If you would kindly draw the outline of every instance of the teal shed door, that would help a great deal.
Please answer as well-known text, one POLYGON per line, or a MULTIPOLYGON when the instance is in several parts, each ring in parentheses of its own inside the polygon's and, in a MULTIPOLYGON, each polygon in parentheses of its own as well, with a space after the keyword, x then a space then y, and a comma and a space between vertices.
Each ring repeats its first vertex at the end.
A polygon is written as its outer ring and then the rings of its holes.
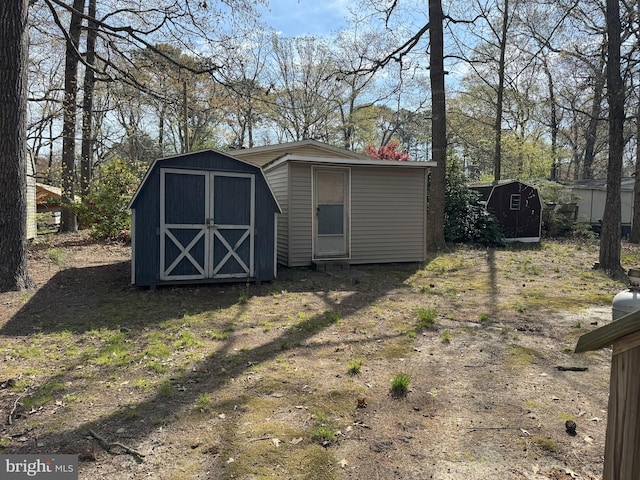
POLYGON ((250 174, 174 169, 160 169, 160 278, 165 281, 180 280, 195 280, 254 277, 254 215, 255 177, 250 174))

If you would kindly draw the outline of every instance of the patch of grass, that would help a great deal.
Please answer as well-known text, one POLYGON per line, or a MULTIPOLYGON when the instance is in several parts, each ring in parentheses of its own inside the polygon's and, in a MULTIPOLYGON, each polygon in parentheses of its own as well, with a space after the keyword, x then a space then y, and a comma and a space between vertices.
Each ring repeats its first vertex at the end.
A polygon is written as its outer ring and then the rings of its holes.
POLYGON ((320 315, 316 317, 311 317, 297 323, 297 328, 304 332, 313 333, 318 331, 328 326, 337 322, 341 319, 341 315, 339 313, 332 310, 327 310, 320 315))
POLYGON ((59 269, 63 268, 66 261, 66 253, 63 249, 55 247, 50 247, 47 252, 47 257, 51 263, 58 267, 59 269))
POLYGON ((486 323, 489 319, 489 314, 485 313, 481 313, 479 316, 479 321, 482 323, 486 323))
POLYGON ((221 341, 228 340, 230 336, 230 332, 224 331, 225 332, 209 331, 205 331, 205 336, 214 340, 221 341))
POLYGON ((290 458, 290 465, 293 466, 290 478, 298 478, 302 480, 336 480, 343 478, 333 452, 316 444, 312 444, 302 449, 293 452, 290 458))
POLYGON ((180 350, 185 349, 189 347, 199 347, 204 346, 202 342, 196 338, 192 332, 187 330, 182 330, 179 335, 179 338, 174 341, 173 344, 174 349, 178 349, 180 350))
POLYGON ((158 396, 162 398, 166 398, 166 399, 175 397, 177 392, 174 386, 169 380, 165 380, 165 381, 161 383, 158 392, 158 396))
POLYGON ((169 369, 169 366, 165 363, 159 361, 153 360, 148 360, 146 363, 147 367, 153 371, 154 373, 159 374, 167 373, 169 369))
POLYGON ((11 443, 11 439, 10 437, 6 437, 4 438, 0 438, 0 454, 3 454, 6 449, 11 443))
POLYGON ((524 368, 535 363, 542 357, 541 353, 533 349, 532 349, 518 345, 510 345, 507 350, 507 355, 505 360, 507 365, 513 368, 524 368))
POLYGON ((411 381, 411 375, 407 373, 398 373, 392 378, 391 383, 390 391, 392 396, 397 398, 406 396, 409 390, 409 386, 411 381))
POLYGON ((70 407, 70 406, 78 401, 81 397, 81 395, 77 393, 69 393, 71 394, 66 394, 63 396, 63 400, 66 407, 70 407))
POLYGON ((329 416, 323 412, 316 412, 315 416, 315 425, 311 430, 311 439, 323 446, 331 445, 337 438, 339 431, 329 420, 329 416))
POLYGON ((16 357, 20 357, 24 359, 30 359, 37 358, 42 356, 42 351, 39 346, 32 344, 28 345, 17 345, 7 350, 7 352, 16 357))
POLYGON ((377 354, 378 358, 388 359, 403 358, 409 356, 413 351, 415 343, 409 336, 405 337, 399 337, 395 339, 384 342, 381 350, 377 354))
POLYGON ((204 413, 208 413, 212 411, 213 407, 213 399, 210 393, 203 393, 196 399, 195 408, 204 413))
POLYGON ((451 340, 451 333, 447 330, 445 330, 440 336, 442 343, 449 344, 451 340))
POLYGON ((330 311, 325 311, 323 316, 324 316, 327 321, 331 323, 335 323, 341 320, 341 316, 339 312, 336 312, 332 310, 330 311))
POLYGON ((53 380, 38 387, 34 393, 28 397, 27 397, 22 400, 24 407, 28 409, 46 404, 52 401, 55 394, 59 394, 65 389, 65 384, 57 380, 53 380))
POLYGON ((574 415, 564 412, 558 412, 557 414, 557 418, 563 421, 571 421, 575 422, 578 420, 577 419, 574 415))
POLYGON ((364 359, 360 358, 359 358, 351 360, 348 364, 348 370, 347 368, 348 373, 353 374, 351 375, 356 375, 360 373, 363 365, 364 363, 364 359))
POLYGON ((123 409, 121 413, 120 414, 121 418, 126 421, 126 420, 130 421, 139 417, 140 413, 136 406, 129 406, 129 408, 123 409))
POLYGON ((152 385, 150 381, 146 379, 138 378, 133 381, 133 385, 136 389, 146 393, 150 392, 152 389, 152 385))
POLYGON ((249 295, 245 294, 241 294, 238 298, 238 304, 244 304, 248 303, 249 299, 249 295))
POLYGON ((465 264, 464 259, 461 255, 456 255, 448 254, 439 256, 431 260, 425 268, 424 270, 428 272, 439 273, 441 274, 453 272, 463 268, 465 264))
POLYGON ((557 443, 553 440, 547 437, 539 436, 534 436, 531 440, 533 444, 534 444, 543 450, 552 453, 557 453, 559 450, 557 443))
POLYGON ((424 330, 429 328, 433 326, 437 317, 437 312, 435 308, 429 307, 420 307, 417 312, 418 321, 416 324, 416 330, 424 330))
POLYGON ((166 343, 166 336, 161 332, 153 332, 149 337, 149 344, 147 347, 146 352, 147 356, 156 359, 163 359, 167 358, 171 355, 172 351, 170 347, 166 343))

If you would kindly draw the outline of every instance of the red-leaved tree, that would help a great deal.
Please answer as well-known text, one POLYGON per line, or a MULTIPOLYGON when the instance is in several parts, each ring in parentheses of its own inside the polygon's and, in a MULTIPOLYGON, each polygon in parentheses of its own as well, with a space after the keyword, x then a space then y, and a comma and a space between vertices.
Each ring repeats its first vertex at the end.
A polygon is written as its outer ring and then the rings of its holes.
POLYGON ((408 161, 410 157, 409 153, 406 153, 399 150, 400 144, 399 140, 392 139, 385 145, 376 148, 370 145, 365 146, 365 150, 366 154, 371 157, 376 159, 380 159, 402 161, 408 161))

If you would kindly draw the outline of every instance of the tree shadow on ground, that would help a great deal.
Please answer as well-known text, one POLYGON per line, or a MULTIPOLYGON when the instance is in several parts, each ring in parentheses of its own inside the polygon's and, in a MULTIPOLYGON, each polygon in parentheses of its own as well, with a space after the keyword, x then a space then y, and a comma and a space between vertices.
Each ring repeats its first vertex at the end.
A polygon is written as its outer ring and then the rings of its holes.
MULTIPOLYGON (((315 335, 332 326, 340 319, 360 311, 393 290, 410 288, 404 283, 416 270, 416 264, 408 264, 364 267, 349 271, 329 274, 302 269, 287 269, 282 271, 277 281, 264 285, 222 284, 160 288, 156 290, 147 290, 130 287, 128 281, 128 261, 116 264, 80 269, 71 268, 54 275, 0 331, 1 335, 24 336, 35 332, 50 333, 64 331, 79 334, 99 328, 114 329, 125 327, 133 342, 148 327, 161 325, 163 321, 200 312, 213 311, 240 303, 239 297, 268 296, 278 292, 306 292, 320 298, 327 308, 301 321, 266 343, 250 349, 233 350, 233 342, 228 342, 182 375, 181 382, 190 386, 178 396, 168 398, 159 390, 142 401, 131 404, 124 401, 111 414, 95 418, 69 429, 47 430, 38 437, 38 443, 60 449, 86 441, 88 432, 97 431, 106 436, 116 437, 118 429, 131 426, 131 413, 134 409, 137 416, 148 420, 137 424, 135 430, 128 438, 134 445, 156 429, 153 418, 176 419, 188 413, 201 395, 214 393, 254 366, 274 359, 283 353, 283 349, 295 348, 314 349, 324 345, 305 344, 315 335), (333 294, 337 291, 343 292, 338 302, 333 294)), ((41 379, 41 383, 72 381, 74 371, 83 366, 71 364, 50 379, 41 379)), ((34 440, 9 447, 12 453, 35 452, 39 450, 34 440)), ((403 333, 393 332, 366 339, 371 342, 397 337, 403 333)))

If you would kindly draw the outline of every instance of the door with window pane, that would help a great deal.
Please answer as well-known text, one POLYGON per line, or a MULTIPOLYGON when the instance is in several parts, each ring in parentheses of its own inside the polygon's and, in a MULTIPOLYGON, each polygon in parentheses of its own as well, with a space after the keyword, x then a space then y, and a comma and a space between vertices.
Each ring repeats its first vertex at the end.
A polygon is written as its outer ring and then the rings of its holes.
POLYGON ((315 210, 314 233, 314 258, 348 258, 349 208, 349 169, 314 169, 314 206, 315 210))

